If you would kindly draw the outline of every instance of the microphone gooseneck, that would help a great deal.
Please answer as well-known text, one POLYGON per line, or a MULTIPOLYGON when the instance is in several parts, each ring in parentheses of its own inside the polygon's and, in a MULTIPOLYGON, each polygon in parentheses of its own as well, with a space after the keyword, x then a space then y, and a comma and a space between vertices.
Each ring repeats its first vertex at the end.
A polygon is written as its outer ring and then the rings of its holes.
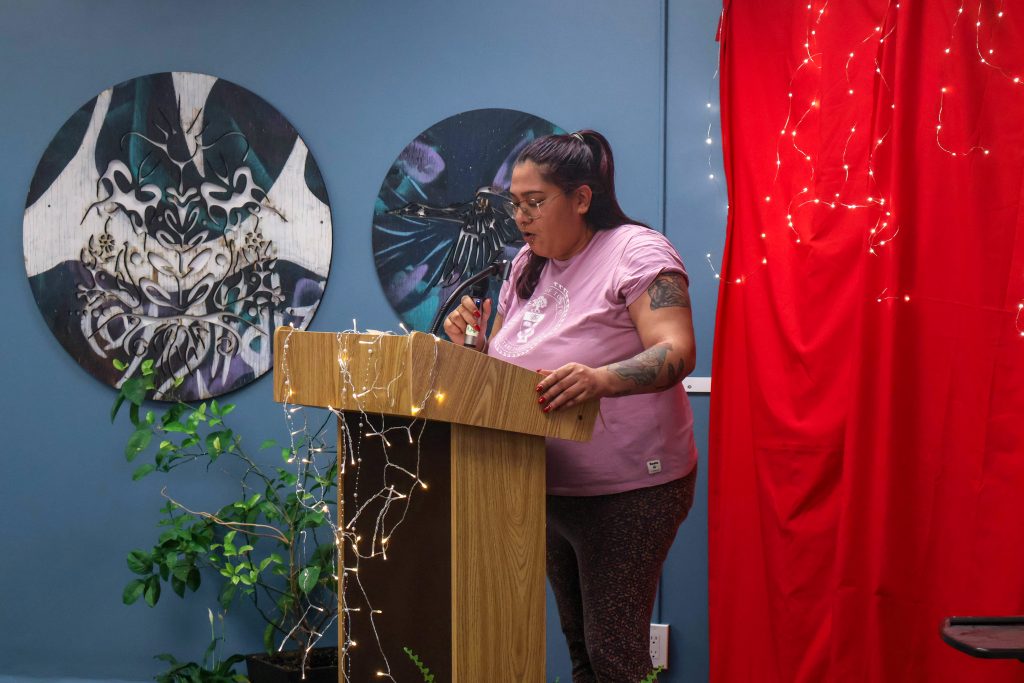
POLYGON ((436 335, 445 316, 452 307, 453 303, 461 300, 461 296, 473 286, 486 281, 489 277, 497 275, 502 281, 507 280, 511 271, 511 260, 502 258, 493 262, 485 268, 460 284, 438 309, 429 329, 429 334, 436 335))

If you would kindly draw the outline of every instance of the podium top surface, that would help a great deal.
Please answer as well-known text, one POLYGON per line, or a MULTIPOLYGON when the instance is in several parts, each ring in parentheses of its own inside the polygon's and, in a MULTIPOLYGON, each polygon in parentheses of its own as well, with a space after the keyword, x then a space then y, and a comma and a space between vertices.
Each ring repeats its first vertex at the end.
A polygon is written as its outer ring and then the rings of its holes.
POLYGON ((596 401, 547 414, 537 408, 535 387, 540 377, 537 373, 417 331, 409 335, 310 332, 281 326, 274 335, 274 397, 275 401, 349 411, 405 416, 578 441, 589 440, 600 402, 596 401))

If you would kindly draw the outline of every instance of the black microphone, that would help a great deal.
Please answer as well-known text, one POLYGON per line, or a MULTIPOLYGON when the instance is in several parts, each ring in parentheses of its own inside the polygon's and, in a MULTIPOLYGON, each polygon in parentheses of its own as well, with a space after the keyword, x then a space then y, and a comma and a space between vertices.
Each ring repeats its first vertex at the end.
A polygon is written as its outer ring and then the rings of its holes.
MULTIPOLYGON (((477 310, 482 313, 482 304, 487 295, 489 288, 489 281, 485 279, 473 285, 468 291, 468 296, 472 299, 477 310)), ((465 332, 463 346, 475 349, 479 333, 473 325, 468 325, 465 332)), ((481 318, 481 323, 486 326, 487 322, 481 318)))
POLYGON ((458 287, 439 308, 429 330, 429 334, 436 335, 445 316, 456 302, 460 301, 463 294, 479 283, 481 287, 480 302, 485 297, 488 289, 487 279, 496 275, 503 281, 508 279, 512 266, 511 259, 499 258, 482 270, 463 282, 458 287))

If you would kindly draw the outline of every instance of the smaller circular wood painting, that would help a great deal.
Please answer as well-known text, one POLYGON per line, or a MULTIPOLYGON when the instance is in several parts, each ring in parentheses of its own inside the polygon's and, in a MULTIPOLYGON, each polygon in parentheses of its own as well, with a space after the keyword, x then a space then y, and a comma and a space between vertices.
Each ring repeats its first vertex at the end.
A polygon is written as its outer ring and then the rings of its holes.
MULTIPOLYGON (((375 265, 385 296, 403 323, 411 329, 426 331, 437 309, 461 281, 484 268, 494 258, 503 254, 514 255, 523 245, 519 229, 500 205, 505 199, 514 162, 522 148, 539 136, 566 132, 550 122, 531 114, 509 109, 477 109, 450 116, 424 131, 405 147, 384 177, 375 206, 372 235, 375 265)), ((493 283, 491 295, 496 301, 497 285, 493 283)))
POLYGON ((200 400, 236 389, 263 375, 272 366, 272 334, 276 326, 291 324, 301 329, 309 324, 321 300, 330 264, 332 236, 329 200, 318 167, 296 130, 272 105, 242 87, 206 74, 176 72, 146 75, 109 88, 75 112, 55 135, 40 161, 30 187, 24 218, 24 251, 27 274, 36 302, 52 332, 74 359, 96 378, 115 387, 147 360, 154 361, 159 399, 200 400), (115 358, 128 368, 122 372, 114 367, 115 358))

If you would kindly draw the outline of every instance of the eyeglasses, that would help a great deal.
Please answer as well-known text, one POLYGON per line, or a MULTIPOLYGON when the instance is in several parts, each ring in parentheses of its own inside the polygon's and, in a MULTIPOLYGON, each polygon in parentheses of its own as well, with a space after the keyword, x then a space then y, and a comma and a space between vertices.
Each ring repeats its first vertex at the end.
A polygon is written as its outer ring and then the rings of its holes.
POLYGON ((564 195, 564 193, 558 193, 539 200, 531 198, 515 202, 510 200, 504 203, 502 206, 506 213, 515 221, 518 212, 521 210, 525 217, 532 220, 541 216, 541 206, 550 200, 559 196, 564 195))

